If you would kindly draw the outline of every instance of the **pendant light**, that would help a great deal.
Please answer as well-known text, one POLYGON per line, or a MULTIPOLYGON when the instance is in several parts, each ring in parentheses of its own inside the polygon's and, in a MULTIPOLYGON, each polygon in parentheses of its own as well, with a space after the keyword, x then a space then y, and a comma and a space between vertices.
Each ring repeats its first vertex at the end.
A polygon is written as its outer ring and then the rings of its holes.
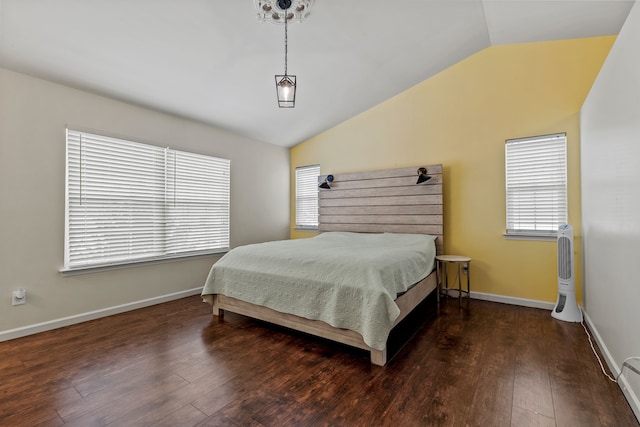
POLYGON ((284 75, 275 75, 276 88, 277 92, 278 104, 279 108, 295 108, 296 82, 296 75, 288 75, 287 70, 288 37, 287 28, 288 30, 288 10, 292 3, 291 0, 278 0, 278 7, 284 11, 285 21, 285 66, 284 75))

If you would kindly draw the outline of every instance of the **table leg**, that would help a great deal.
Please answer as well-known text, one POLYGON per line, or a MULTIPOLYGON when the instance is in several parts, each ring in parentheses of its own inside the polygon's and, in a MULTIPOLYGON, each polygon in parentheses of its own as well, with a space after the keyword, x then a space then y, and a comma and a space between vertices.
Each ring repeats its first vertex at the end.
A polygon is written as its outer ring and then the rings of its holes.
POLYGON ((467 298, 468 296, 467 303, 467 308, 469 307, 470 299, 470 263, 468 263, 466 264, 467 268, 466 267, 467 275, 467 298))
POLYGON ((457 267, 458 283, 458 296, 459 308, 461 308, 462 288, 461 269, 461 263, 456 263, 457 267))
POLYGON ((444 294, 448 299, 449 295, 448 274, 448 263, 444 262, 442 265, 442 268, 444 269, 445 289, 444 294))
POLYGON ((441 282, 440 261, 436 260, 436 279, 437 303, 439 306, 440 302, 441 284, 441 282))

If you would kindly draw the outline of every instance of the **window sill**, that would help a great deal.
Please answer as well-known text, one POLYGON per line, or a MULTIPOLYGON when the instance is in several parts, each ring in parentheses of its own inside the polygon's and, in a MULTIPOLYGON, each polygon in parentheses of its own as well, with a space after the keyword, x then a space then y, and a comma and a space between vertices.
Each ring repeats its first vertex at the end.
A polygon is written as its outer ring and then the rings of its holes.
POLYGON ((182 261, 218 255, 222 256, 229 250, 227 249, 203 252, 166 257, 123 262, 91 266, 63 268, 59 271, 62 276, 72 276, 84 274, 88 274, 101 272, 115 270, 166 263, 177 261, 182 261))
POLYGON ((550 234, 530 233, 523 232, 521 233, 506 233, 502 235, 508 240, 523 240, 544 241, 553 241, 557 240, 557 233, 550 234))
POLYGON ((317 232, 318 231, 318 227, 306 227, 296 226, 295 229, 297 231, 317 232))

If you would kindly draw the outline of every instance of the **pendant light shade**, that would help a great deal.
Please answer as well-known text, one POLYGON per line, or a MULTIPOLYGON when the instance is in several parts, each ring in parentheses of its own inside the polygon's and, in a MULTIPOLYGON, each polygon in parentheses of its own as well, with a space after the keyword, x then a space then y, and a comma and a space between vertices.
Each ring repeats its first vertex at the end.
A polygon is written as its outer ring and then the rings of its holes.
POLYGON ((275 78, 277 94, 278 104, 279 108, 291 108, 295 107, 296 81, 296 75, 276 75, 275 78))

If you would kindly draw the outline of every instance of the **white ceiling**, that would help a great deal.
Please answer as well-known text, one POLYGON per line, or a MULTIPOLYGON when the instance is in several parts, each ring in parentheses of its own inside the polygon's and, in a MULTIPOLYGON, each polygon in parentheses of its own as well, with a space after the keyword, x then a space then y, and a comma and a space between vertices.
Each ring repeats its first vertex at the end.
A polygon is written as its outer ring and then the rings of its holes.
POLYGON ((0 66, 143 106, 208 123, 247 136, 281 146, 292 146, 328 129, 413 86, 470 55, 492 45, 618 34, 634 1, 607 0, 316 0, 306 21, 289 25, 289 73, 297 75, 298 89, 295 109, 277 108, 274 75, 284 72, 284 26, 257 21, 254 0, 0 0, 0 66))

